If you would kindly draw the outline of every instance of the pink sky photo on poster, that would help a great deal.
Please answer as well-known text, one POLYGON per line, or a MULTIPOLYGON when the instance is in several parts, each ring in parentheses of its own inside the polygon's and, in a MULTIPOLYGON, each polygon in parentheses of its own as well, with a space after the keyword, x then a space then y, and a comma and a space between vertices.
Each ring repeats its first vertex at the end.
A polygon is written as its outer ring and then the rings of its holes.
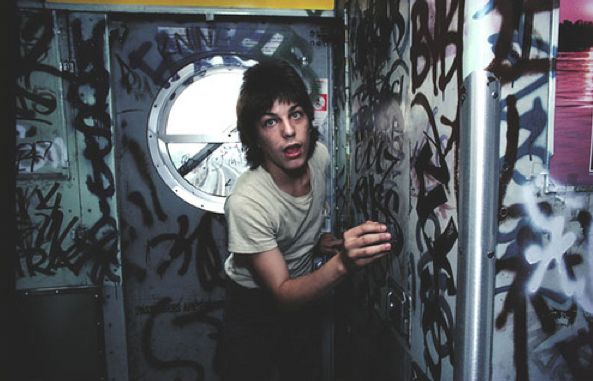
POLYGON ((593 0, 560 0, 560 21, 559 50, 556 62, 556 81, 554 129, 554 151, 550 164, 550 177, 556 185, 581 186, 589 187, 593 186, 593 37, 593 0), (584 22, 578 24, 579 19, 584 22))
POLYGON ((561 23, 564 20, 569 20, 575 22, 579 20, 593 20, 593 0, 561 0, 560 3, 561 8, 560 19, 561 23))

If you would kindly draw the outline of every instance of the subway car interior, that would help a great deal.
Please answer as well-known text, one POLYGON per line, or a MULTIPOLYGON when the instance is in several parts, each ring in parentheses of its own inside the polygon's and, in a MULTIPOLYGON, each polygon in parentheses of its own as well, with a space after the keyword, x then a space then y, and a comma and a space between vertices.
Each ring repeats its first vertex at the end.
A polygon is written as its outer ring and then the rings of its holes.
POLYGON ((240 175, 250 170, 237 128, 236 103, 245 70, 270 57, 289 63, 305 81, 314 107, 314 124, 330 155, 322 229, 337 236, 368 219, 386 224, 394 242, 386 256, 353 273, 322 298, 320 381, 434 381, 457 380, 580 381, 593 379, 593 2, 585 0, 274 0, 17 0, 6 2, 7 74, 5 161, 10 186, 6 195, 3 287, 8 290, 3 307, 6 381, 160 381, 221 380, 218 352, 226 297, 224 263, 229 254, 224 205, 240 175))

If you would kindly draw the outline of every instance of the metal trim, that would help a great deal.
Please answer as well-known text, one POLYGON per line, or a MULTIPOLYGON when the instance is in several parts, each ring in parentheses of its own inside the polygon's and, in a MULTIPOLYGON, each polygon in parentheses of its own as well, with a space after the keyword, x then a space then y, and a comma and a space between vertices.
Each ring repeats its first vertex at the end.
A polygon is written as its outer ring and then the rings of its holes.
POLYGON ((553 8, 551 16, 550 41, 550 63, 548 77, 547 124, 546 139, 547 154, 545 159, 544 188, 543 186, 544 193, 554 193, 556 189, 549 175, 550 171, 551 160, 554 153, 554 148, 555 110, 556 104, 555 100, 556 94, 556 64, 558 53, 559 23, 560 25, 560 12, 559 8, 553 8))
POLYGON ((168 143, 240 143, 240 139, 237 131, 227 134, 220 134, 198 135, 200 134, 192 135, 182 135, 172 134, 166 135, 159 131, 158 133, 159 137, 163 142, 168 143))
POLYGON ((81 294, 86 293, 90 294, 95 293, 95 298, 101 298, 102 294, 101 288, 97 286, 61 286, 57 287, 31 288, 18 289, 14 291, 17 295, 28 296, 33 295, 66 294, 81 294))
POLYGON ((182 14, 201 14, 205 16, 207 20, 211 20, 216 16, 271 16, 294 17, 329 18, 335 17, 335 10, 284 9, 248 8, 217 8, 181 6, 130 5, 110 4, 108 5, 98 4, 49 3, 44 1, 28 0, 22 0, 17 3, 19 8, 34 8, 71 11, 80 12, 102 12, 107 13, 111 12, 132 13, 182 14))

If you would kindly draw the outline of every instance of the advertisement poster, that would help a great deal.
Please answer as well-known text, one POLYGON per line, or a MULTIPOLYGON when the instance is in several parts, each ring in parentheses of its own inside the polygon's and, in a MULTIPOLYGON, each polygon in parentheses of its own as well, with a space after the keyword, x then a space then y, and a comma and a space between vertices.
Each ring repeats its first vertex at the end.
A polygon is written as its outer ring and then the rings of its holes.
POLYGON ((560 4, 560 19, 556 68, 556 82, 554 132, 554 152, 550 164, 550 175, 553 182, 558 185, 562 185, 588 188, 593 187, 593 25, 593 0, 562 0, 560 4))

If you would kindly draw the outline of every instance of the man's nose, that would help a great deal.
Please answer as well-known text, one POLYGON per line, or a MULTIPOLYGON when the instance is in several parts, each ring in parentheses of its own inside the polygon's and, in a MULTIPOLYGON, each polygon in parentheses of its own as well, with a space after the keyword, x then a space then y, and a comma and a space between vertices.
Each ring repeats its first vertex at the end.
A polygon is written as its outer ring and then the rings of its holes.
POLYGON ((286 118, 288 119, 283 120, 283 135, 286 137, 291 137, 295 135, 295 129, 293 125, 291 123, 290 119, 286 118))

